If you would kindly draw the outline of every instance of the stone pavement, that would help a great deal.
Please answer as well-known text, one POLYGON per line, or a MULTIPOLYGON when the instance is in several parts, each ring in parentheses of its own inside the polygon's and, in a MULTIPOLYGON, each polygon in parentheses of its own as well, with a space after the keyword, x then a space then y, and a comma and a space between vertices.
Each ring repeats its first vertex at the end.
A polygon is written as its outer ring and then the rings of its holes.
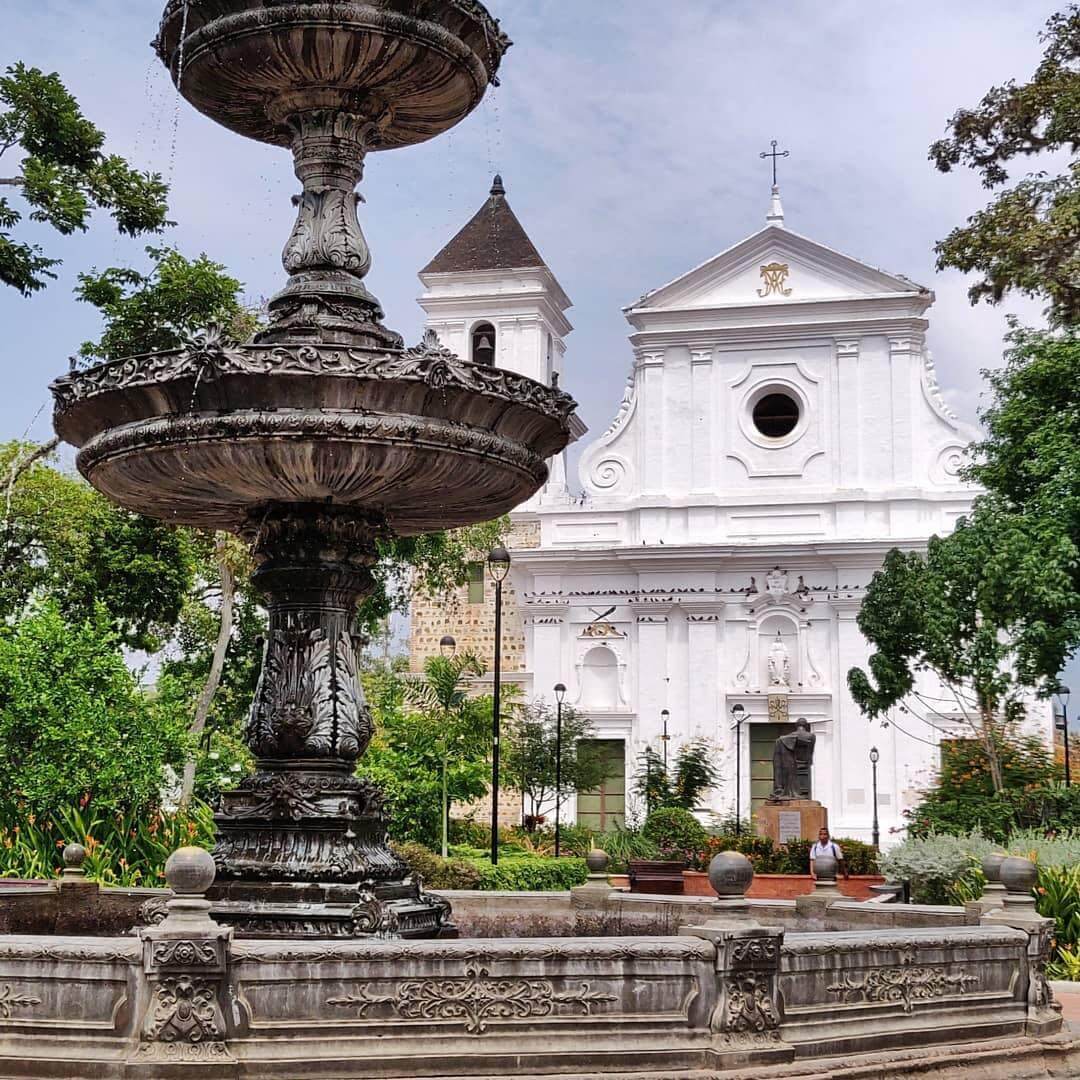
POLYGON ((1053 981, 1052 986, 1055 997, 1061 1002, 1065 1021, 1070 1024, 1074 1031, 1080 1031, 1080 983, 1072 983, 1053 981))

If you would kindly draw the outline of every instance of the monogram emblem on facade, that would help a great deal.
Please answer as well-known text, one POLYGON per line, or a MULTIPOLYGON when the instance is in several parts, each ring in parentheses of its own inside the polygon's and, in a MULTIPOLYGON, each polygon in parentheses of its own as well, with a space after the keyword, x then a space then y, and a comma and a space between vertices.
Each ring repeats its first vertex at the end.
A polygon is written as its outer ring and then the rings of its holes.
POLYGON ((789 264, 773 262, 760 266, 760 275, 765 287, 757 289, 758 297, 766 297, 770 295, 791 296, 792 289, 785 287, 787 278, 789 274, 789 264))

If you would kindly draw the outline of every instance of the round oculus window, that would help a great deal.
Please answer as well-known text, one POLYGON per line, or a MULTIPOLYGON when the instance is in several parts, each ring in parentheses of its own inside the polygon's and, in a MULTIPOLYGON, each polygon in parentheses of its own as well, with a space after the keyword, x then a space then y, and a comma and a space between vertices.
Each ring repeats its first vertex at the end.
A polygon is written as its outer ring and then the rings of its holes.
POLYGON ((785 393, 774 392, 764 395, 754 406, 752 412, 753 424, 762 435, 772 438, 781 438, 791 433, 799 423, 800 411, 798 402, 791 396, 785 393))

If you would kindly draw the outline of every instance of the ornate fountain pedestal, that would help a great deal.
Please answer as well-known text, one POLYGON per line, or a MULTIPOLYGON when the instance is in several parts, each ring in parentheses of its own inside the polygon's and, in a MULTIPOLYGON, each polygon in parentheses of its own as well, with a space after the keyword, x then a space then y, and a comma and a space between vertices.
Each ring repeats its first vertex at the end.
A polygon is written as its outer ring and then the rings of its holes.
POLYGON ((264 937, 348 937, 371 933, 411 937, 453 934, 448 903, 424 893, 408 876, 408 868, 386 845, 387 819, 380 790, 351 772, 373 736, 373 724, 358 681, 356 640, 352 631, 357 602, 371 589, 376 537, 387 534, 385 519, 346 508, 289 505, 253 511, 246 529, 257 565, 253 581, 268 596, 269 622, 264 663, 245 737, 258 762, 257 772, 223 795, 216 819, 214 915, 242 934, 264 937))
POLYGON ((247 137, 289 148, 303 191, 293 199, 299 214, 282 258, 290 281, 269 303, 269 323, 250 344, 229 342, 212 329, 177 350, 111 361, 55 381, 55 430, 78 450, 77 467, 96 488, 124 507, 179 524, 237 532, 250 542, 270 618, 262 670, 246 733, 258 770, 224 797, 216 815, 214 915, 244 937, 433 936, 452 933, 447 903, 426 893, 387 844, 387 817, 379 789, 353 772, 374 731, 357 672, 356 611, 372 587, 378 541, 490 520, 529 498, 547 479, 546 460, 567 445, 574 401, 556 387, 458 359, 430 335, 412 350, 383 325, 380 305, 363 282, 372 261, 356 215, 358 184, 368 153, 424 141, 457 123, 480 102, 510 41, 477 0, 197 0, 168 0, 155 46, 182 95, 206 116, 247 137))

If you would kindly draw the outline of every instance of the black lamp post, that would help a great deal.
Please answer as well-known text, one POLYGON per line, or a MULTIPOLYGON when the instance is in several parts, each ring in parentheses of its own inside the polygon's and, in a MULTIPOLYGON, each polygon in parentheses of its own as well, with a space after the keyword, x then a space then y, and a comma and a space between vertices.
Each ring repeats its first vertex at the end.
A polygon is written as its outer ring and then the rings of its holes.
POLYGON ((1070 690, 1067 686, 1059 685, 1055 695, 1061 707, 1062 712, 1060 729, 1063 737, 1064 773, 1064 782, 1067 787, 1071 785, 1070 756, 1069 735, 1067 711, 1067 706, 1070 690))
POLYGON ((490 551, 487 559, 488 571, 495 585, 494 661, 493 668, 492 769, 491 863, 496 866, 498 861, 499 769, 501 706, 501 606, 502 584, 510 568, 510 556, 506 549, 500 545, 490 551))
POLYGON ((875 850, 879 849, 880 836, 879 831, 877 782, 877 765, 881 755, 876 747, 872 747, 869 752, 869 756, 872 766, 872 786, 873 808, 872 841, 875 850))
POLYGON ((560 820, 561 798, 561 759, 562 741, 561 736, 562 714, 562 708, 566 690, 565 685, 560 682, 553 686, 557 704, 556 731, 556 790, 554 854, 557 859, 560 854, 560 820))
POLYGON ((741 726, 745 717, 745 707, 740 704, 734 704, 731 709, 736 735, 736 782, 735 805, 735 829, 736 835, 741 835, 741 815, 740 811, 741 795, 741 726))
POLYGON ((661 711, 661 716, 663 727, 661 738, 663 745, 663 762, 665 779, 668 771, 668 742, 670 737, 668 731, 668 720, 670 715, 669 710, 665 709, 661 711))
POLYGON ((646 815, 651 814, 652 806, 652 781, 651 770, 652 756, 651 746, 647 745, 645 754, 646 758, 646 815))
MULTIPOLYGON (((447 792, 448 776, 447 778, 448 763, 445 745, 443 745, 442 760, 442 842, 441 849, 442 857, 446 858, 448 854, 449 816, 450 807, 447 792)), ((441 656, 448 660, 452 659, 456 653, 456 640, 451 634, 444 634, 440 640, 439 645, 441 656)))

